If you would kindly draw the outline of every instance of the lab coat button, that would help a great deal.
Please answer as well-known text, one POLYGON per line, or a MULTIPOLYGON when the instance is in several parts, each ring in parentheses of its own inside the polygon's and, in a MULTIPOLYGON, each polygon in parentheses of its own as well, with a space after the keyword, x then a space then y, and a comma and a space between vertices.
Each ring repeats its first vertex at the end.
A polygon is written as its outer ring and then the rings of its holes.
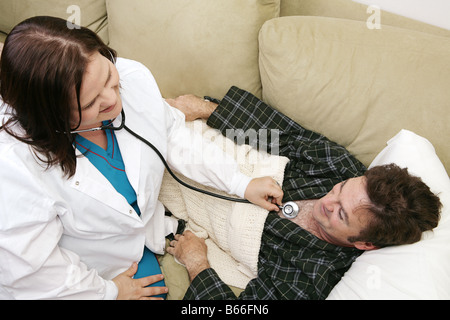
POLYGON ((129 212, 129 214, 132 214, 133 212, 134 211, 130 209, 129 212))
POLYGON ((75 184, 77 186, 79 186, 80 182, 78 181, 76 181, 75 184))

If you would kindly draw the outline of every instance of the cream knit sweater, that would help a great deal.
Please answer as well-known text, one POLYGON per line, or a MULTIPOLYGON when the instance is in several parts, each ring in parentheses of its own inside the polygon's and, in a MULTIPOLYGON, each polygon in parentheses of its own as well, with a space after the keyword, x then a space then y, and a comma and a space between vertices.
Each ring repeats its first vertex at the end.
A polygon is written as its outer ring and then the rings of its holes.
MULTIPOLYGON (((159 199, 170 212, 176 217, 188 221, 187 228, 198 236, 204 238, 208 248, 208 259, 210 264, 216 271, 225 283, 240 288, 245 288, 248 282, 257 275, 257 266, 263 228, 268 211, 252 204, 237 203, 219 199, 185 188, 179 184, 166 172, 162 184, 159 199)), ((196 133, 200 130, 204 136, 220 146, 227 153, 232 155, 238 163, 241 172, 252 178, 266 176, 272 176, 281 186, 283 179, 284 169, 288 161, 287 158, 256 151, 248 145, 237 146, 234 142, 222 136, 220 132, 207 126, 203 121, 198 120, 188 124, 196 133)), ((191 185, 220 194, 225 194, 223 192, 202 186, 178 174, 177 176, 191 185)))

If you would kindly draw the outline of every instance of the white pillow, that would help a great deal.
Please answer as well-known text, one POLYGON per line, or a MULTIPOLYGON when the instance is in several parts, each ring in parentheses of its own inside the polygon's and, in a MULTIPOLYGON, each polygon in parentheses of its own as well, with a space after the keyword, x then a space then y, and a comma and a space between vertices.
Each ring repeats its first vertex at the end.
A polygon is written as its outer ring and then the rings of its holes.
POLYGON ((331 300, 342 299, 450 299, 450 180, 431 143, 426 139, 406 130, 402 130, 387 143, 387 147, 374 159, 370 167, 391 163, 395 163, 401 167, 407 167, 410 173, 420 177, 440 197, 443 207, 438 227, 423 234, 422 240, 414 244, 384 248, 363 253, 353 264, 327 298, 331 300))

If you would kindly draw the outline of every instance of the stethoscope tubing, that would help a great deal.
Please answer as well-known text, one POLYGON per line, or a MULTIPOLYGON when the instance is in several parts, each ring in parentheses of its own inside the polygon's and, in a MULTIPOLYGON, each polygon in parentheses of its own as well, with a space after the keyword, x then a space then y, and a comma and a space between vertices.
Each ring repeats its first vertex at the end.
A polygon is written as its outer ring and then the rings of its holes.
POLYGON ((248 200, 240 198, 229 197, 218 194, 201 189, 188 184, 177 177, 174 173, 170 168, 163 156, 157 148, 151 143, 147 140, 136 133, 124 124, 124 129, 132 135, 154 150, 163 163, 165 167, 171 176, 179 183, 185 187, 198 192, 214 197, 221 199, 235 202, 246 203, 250 203, 248 200))
MULTIPOLYGON (((122 107, 121 116, 122 117, 121 124, 117 127, 115 127, 110 124, 95 128, 82 130, 72 131, 72 134, 76 133, 80 133, 93 131, 106 130, 112 130, 116 131, 124 129, 133 136, 145 144, 153 150, 158 156, 171 176, 180 184, 185 187, 194 191, 208 195, 217 198, 224 200, 241 203, 251 203, 246 199, 226 196, 195 187, 185 182, 178 177, 171 169, 163 156, 157 148, 150 142, 129 128, 125 123, 125 113, 122 107)), ((283 215, 288 218, 291 219, 295 218, 298 214, 299 210, 298 205, 294 202, 289 202, 282 206, 278 206, 282 211, 283 215)))

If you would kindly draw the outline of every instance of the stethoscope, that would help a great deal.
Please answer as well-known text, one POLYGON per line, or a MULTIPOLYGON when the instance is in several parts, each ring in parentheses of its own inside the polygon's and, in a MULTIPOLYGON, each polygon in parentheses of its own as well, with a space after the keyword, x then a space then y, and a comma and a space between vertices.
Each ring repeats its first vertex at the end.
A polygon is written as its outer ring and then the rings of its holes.
MULTIPOLYGON (((186 187, 192 190, 214 197, 229 201, 237 202, 242 203, 250 203, 247 199, 235 198, 221 195, 201 189, 195 187, 186 183, 177 177, 170 168, 163 156, 160 152, 154 145, 144 138, 127 127, 125 123, 125 113, 122 107, 121 116, 121 122, 119 126, 115 127, 112 120, 107 124, 99 127, 88 129, 79 130, 71 131, 71 134, 104 130, 109 130, 118 131, 124 129, 132 135, 141 141, 154 150, 163 163, 165 167, 169 173, 177 182, 186 187)), ((296 202, 291 201, 286 203, 282 206, 277 205, 281 210, 283 215, 287 218, 292 219, 296 217, 299 212, 299 208, 296 202)))

